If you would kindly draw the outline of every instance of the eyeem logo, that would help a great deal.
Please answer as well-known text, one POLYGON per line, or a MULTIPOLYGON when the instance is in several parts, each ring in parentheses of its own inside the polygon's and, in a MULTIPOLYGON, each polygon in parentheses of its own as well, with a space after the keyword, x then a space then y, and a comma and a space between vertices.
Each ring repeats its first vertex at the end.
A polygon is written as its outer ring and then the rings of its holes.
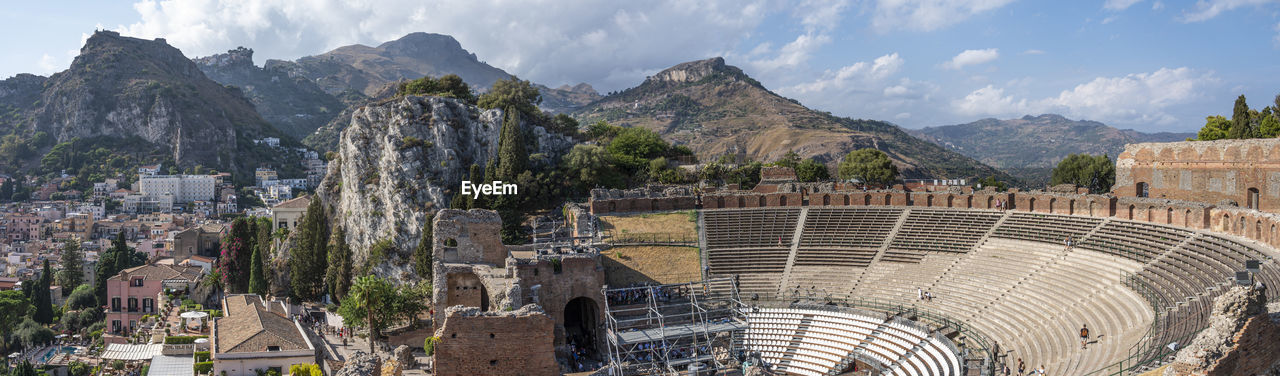
POLYGON ((513 195, 518 194, 518 186, 515 184, 505 183, 496 180, 490 183, 474 184, 469 181, 462 181, 461 188, 461 194, 466 195, 471 195, 473 199, 477 198, 481 195, 513 195))

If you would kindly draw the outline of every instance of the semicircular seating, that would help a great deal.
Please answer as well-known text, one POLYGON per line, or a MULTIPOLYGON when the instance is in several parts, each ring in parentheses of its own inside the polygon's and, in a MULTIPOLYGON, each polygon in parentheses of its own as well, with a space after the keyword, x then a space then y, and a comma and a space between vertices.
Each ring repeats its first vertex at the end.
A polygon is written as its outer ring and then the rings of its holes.
MULTIPOLYGON (((1084 374, 1125 358, 1133 346, 1140 343, 1156 346, 1184 341, 1206 325, 1211 301, 1230 285, 1247 260, 1263 260, 1263 269, 1254 279, 1272 286, 1280 282, 1274 249, 1232 236, 1193 229, 1109 218, 1036 213, 879 206, 857 207, 765 208, 703 211, 708 271, 713 276, 738 276, 743 299, 769 300, 776 296, 828 299, 847 303, 913 306, 963 321, 996 342, 1012 362, 1017 358, 1059 374, 1084 374), (1088 348, 1082 350, 1077 332, 1086 324, 1093 335, 1088 348), (934 300, 920 301, 920 291, 932 292, 934 300), (1144 338, 1153 325, 1161 329, 1144 338), (1075 247, 1064 245, 1069 236, 1075 247)), ((821 353, 806 353, 804 357, 820 365, 837 360, 821 353)), ((791 373, 804 374, 804 363, 798 360, 791 373)))
POLYGON ((817 309, 809 308, 759 308, 747 315, 748 325, 744 338, 747 349, 761 354, 762 359, 776 371, 802 375, 835 375, 845 370, 857 360, 865 364, 873 364, 887 375, 913 376, 920 375, 961 375, 961 360, 947 339, 927 332, 915 326, 875 314, 840 308, 817 309))

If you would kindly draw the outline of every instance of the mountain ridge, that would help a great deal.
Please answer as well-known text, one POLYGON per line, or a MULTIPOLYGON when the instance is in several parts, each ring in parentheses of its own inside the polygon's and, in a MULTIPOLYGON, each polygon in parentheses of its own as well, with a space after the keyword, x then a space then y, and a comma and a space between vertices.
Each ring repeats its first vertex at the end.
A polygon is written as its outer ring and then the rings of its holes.
POLYGON ((833 166, 850 151, 861 148, 875 148, 886 152, 906 177, 946 177, 950 178, 994 176, 1001 179, 1014 180, 1011 176, 975 160, 911 136, 895 125, 881 121, 838 117, 805 107, 798 101, 776 94, 738 68, 727 64, 722 56, 677 64, 645 79, 641 84, 593 102, 572 113, 584 122, 604 120, 623 125, 644 127, 656 131, 668 140, 690 146, 702 160, 710 160, 725 154, 762 161, 773 161, 791 151, 833 166))
POLYGON ((1118 129, 1097 121, 1083 120, 1073 120, 1057 114, 1042 114, 1037 116, 1028 115, 1013 119, 986 118, 967 123, 923 128, 907 131, 916 136, 1024 178, 1029 182, 1048 184, 1049 171, 1062 159, 1071 154, 1105 154, 1115 159, 1127 143, 1181 141, 1196 134, 1171 132, 1145 133, 1130 129, 1118 129))

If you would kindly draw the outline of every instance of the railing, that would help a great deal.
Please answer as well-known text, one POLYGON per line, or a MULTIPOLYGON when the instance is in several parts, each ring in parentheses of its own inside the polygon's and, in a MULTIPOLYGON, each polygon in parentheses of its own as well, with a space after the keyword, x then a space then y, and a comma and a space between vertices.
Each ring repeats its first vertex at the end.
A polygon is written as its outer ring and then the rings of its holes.
MULTIPOLYGON (((938 326, 953 329, 971 342, 964 348, 975 350, 982 361, 980 372, 983 376, 995 374, 996 368, 994 341, 963 322, 935 312, 924 310, 914 306, 872 298, 844 298, 828 297, 825 301, 840 306, 866 309, 878 312, 883 312, 892 315, 911 315, 917 317, 918 321, 926 321, 938 326)), ((796 298, 811 298, 806 296, 798 296, 793 295, 779 300, 792 301, 796 298)), ((961 361, 965 361, 965 354, 957 349, 957 354, 961 361)), ((805 305, 806 308, 823 307, 820 305, 805 305)), ((955 349, 953 343, 951 348, 955 349)))
POLYGON ((637 245, 681 245, 696 246, 698 242, 698 236, 695 234, 665 233, 619 233, 612 231, 607 231, 604 238, 605 243, 620 245, 624 244, 637 245))
POLYGON ((1086 376, 1107 376, 1124 375, 1148 365, 1174 353, 1181 348, 1171 348, 1167 346, 1173 343, 1185 343, 1195 337, 1204 327, 1197 327, 1185 334, 1174 337, 1164 335, 1174 328, 1190 326, 1198 326, 1193 322, 1198 318, 1193 316, 1187 316, 1176 322, 1172 322, 1165 299, 1151 286, 1134 274, 1122 272, 1122 281, 1124 285, 1143 296, 1152 307, 1155 317, 1150 326, 1137 343, 1130 347, 1125 358, 1086 374, 1086 376))

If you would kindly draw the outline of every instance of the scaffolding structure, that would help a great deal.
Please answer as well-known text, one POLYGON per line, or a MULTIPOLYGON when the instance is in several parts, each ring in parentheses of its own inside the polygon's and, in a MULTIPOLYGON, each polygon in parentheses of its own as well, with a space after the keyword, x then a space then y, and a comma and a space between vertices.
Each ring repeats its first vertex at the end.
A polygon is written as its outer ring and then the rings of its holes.
POLYGON ((748 307, 739 300, 736 282, 730 278, 718 278, 688 283, 602 289, 606 299, 605 320, 608 349, 609 374, 613 376, 636 375, 689 375, 712 374, 728 368, 727 361, 743 350, 742 334, 747 328, 746 313, 748 307))

